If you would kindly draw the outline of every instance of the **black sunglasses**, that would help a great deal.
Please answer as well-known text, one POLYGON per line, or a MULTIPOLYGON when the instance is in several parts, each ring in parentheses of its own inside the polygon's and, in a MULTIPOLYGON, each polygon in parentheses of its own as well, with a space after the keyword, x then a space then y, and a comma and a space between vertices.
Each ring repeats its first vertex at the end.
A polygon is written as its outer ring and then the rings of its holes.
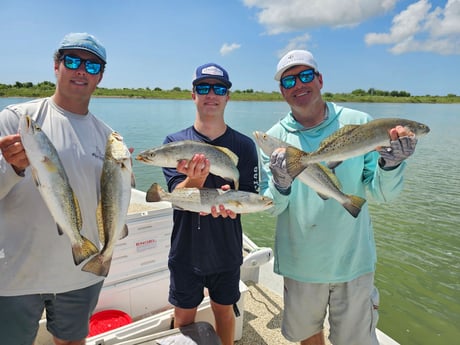
POLYGON ((78 69, 83 62, 87 73, 94 75, 98 74, 101 71, 102 65, 101 63, 87 59, 83 59, 79 57, 70 55, 65 55, 60 58, 60 61, 64 61, 64 66, 69 69, 74 70, 78 69))
POLYGON ((226 86, 219 84, 213 84, 213 85, 205 83, 195 85, 195 90, 197 94, 202 95, 206 95, 210 92, 211 88, 212 88, 215 94, 219 96, 223 96, 227 94, 228 89, 226 86))
POLYGON ((296 85, 296 81, 297 77, 302 83, 308 83, 312 81, 317 73, 315 73, 314 69, 308 69, 303 71, 296 75, 291 75, 281 78, 280 82, 282 86, 286 89, 290 89, 296 85))

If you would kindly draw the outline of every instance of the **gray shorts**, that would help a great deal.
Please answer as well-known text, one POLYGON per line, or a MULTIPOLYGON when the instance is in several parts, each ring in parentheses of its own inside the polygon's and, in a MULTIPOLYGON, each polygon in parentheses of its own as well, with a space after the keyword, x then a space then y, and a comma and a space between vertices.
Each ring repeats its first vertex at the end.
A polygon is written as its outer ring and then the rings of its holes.
POLYGON ((55 337, 65 340, 79 340, 87 337, 89 329, 89 319, 97 303, 99 295, 103 282, 88 287, 68 292, 55 294, 39 294, 19 296, 0 296, 0 332, 2 345, 33 344, 44 309, 46 309, 47 323, 47 328, 55 337))
POLYGON ((320 284, 300 282, 284 277, 284 307, 282 327, 282 333, 285 338, 294 342, 305 340, 321 331, 328 311, 329 315, 330 334, 329 339, 335 345, 349 344, 360 345, 378 344, 375 330, 377 326, 379 298, 378 292, 374 285, 374 273, 368 273, 349 282, 343 283, 320 284))

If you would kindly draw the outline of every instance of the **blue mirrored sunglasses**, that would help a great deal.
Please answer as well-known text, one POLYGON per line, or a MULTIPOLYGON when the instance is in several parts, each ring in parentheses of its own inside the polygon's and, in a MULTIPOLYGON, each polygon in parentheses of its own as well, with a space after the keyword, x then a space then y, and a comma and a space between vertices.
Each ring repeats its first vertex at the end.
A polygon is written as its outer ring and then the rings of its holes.
POLYGON ((210 92, 211 88, 212 88, 215 94, 219 96, 223 96, 227 94, 228 88, 225 86, 220 84, 216 84, 212 85, 210 84, 205 83, 201 84, 195 85, 195 90, 197 94, 202 95, 206 95, 210 92))
POLYGON ((98 74, 101 70, 102 64, 98 62, 81 58, 79 57, 69 55, 65 55, 60 58, 60 61, 64 61, 64 66, 69 69, 74 70, 78 69, 83 62, 87 73, 94 75, 98 74))
POLYGON ((315 73, 314 69, 308 69, 303 71, 296 75, 292 75, 281 78, 280 82, 282 86, 286 89, 290 89, 296 85, 296 81, 297 77, 302 83, 308 83, 312 81, 317 73, 315 73))

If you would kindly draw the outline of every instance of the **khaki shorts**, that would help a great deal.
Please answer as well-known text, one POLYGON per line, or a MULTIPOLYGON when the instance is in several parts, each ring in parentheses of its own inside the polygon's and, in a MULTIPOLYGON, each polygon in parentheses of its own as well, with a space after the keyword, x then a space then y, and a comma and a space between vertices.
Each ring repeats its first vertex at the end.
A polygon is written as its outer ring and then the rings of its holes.
POLYGON ((335 345, 363 345, 378 344, 375 330, 377 324, 379 299, 378 292, 374 285, 374 273, 368 273, 349 282, 341 283, 304 283, 284 277, 284 309, 282 327, 282 333, 285 338, 294 342, 302 341, 320 332, 323 328, 324 321, 328 310, 329 314, 330 334, 329 339, 335 345))

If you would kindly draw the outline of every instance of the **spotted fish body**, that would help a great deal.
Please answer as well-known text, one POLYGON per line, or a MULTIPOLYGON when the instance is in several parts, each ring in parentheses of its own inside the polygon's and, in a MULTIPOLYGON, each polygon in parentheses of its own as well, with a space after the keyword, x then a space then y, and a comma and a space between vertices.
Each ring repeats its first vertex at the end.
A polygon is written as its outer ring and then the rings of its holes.
POLYGON ((171 202, 172 206, 176 209, 187 211, 203 213, 210 213, 212 206, 217 206, 222 205, 227 209, 239 214, 252 213, 267 210, 273 206, 273 200, 255 193, 243 191, 215 189, 211 188, 176 188, 173 192, 169 193, 163 190, 158 184, 154 183, 147 192, 146 197, 147 202, 167 201, 171 202))
POLYGON ((227 148, 212 145, 202 142, 190 140, 185 140, 168 143, 161 146, 143 151, 137 155, 136 159, 146 164, 162 167, 175 168, 178 162, 182 160, 190 161, 195 154, 204 154, 210 162, 210 172, 227 180, 233 181, 236 189, 239 187, 239 170, 237 169, 238 157, 232 151, 227 148))
POLYGON ((31 167, 33 178, 38 189, 51 214, 56 222, 59 234, 65 233, 69 237, 71 244, 74 263, 77 265, 92 255, 98 252, 98 248, 90 241, 80 234, 82 227, 82 219, 79 204, 71 186, 67 175, 55 147, 37 123, 27 115, 23 115, 20 119, 19 124, 19 131, 24 148, 31 167))
POLYGON ((393 128, 399 125, 404 127, 411 131, 417 138, 427 134, 430 129, 424 124, 410 120, 398 118, 382 118, 373 120, 367 123, 359 125, 347 125, 341 128, 324 140, 316 151, 308 153, 291 146, 287 147, 286 152, 286 158, 288 171, 291 176, 297 176, 307 165, 312 163, 327 162, 329 167, 335 167, 343 161, 350 158, 362 155, 375 150, 377 147, 386 146, 390 146, 390 140, 389 131, 393 128))
MULTIPOLYGON (((316 192, 324 200, 331 198, 336 200, 355 218, 359 215, 362 206, 366 201, 365 199, 355 195, 349 195, 342 192, 340 182, 330 169, 318 163, 312 163, 302 170, 296 178, 316 192)), ((255 131, 253 134, 258 145, 266 155, 270 156, 277 148, 285 148, 289 146, 289 144, 279 139, 262 132, 255 131)))
POLYGON ((131 156, 129 150, 123 142, 123 138, 117 132, 113 132, 108 138, 106 148, 100 183, 101 183, 101 199, 98 206, 97 215, 100 237, 101 241, 104 245, 100 253, 87 262, 81 270, 91 272, 99 276, 106 276, 108 275, 116 242, 128 235, 128 229, 126 225, 126 218, 129 206, 131 193, 132 175, 131 156))

